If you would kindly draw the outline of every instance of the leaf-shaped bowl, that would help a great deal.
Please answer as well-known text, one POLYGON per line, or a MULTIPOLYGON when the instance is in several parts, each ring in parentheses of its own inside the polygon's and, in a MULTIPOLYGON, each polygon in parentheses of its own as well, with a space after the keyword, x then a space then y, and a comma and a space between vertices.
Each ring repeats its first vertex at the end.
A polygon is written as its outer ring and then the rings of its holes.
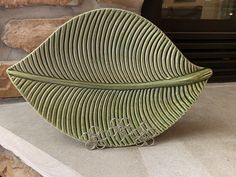
POLYGON ((199 67, 189 62, 161 30, 146 19, 134 13, 117 9, 99 9, 82 14, 68 21, 57 30, 43 43, 35 50, 19 62, 8 69, 8 74, 11 80, 23 96, 47 121, 66 134, 94 147, 115 147, 135 145, 149 140, 165 131, 179 119, 191 106, 198 97, 204 85, 212 74, 211 69, 199 67))

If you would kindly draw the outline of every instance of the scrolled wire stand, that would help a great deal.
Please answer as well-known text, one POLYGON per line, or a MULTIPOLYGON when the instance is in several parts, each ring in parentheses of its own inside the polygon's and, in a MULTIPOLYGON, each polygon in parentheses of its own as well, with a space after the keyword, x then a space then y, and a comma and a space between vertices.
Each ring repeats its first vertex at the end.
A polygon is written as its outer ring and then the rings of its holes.
POLYGON ((105 134, 119 141, 124 142, 124 140, 128 137, 135 137, 135 144, 140 147, 145 146, 151 146, 155 144, 155 139, 153 138, 157 135, 153 134, 155 130, 151 128, 150 128, 143 122, 141 122, 139 126, 135 129, 132 129, 129 123, 125 125, 124 121, 129 122, 129 118, 120 118, 122 119, 112 118, 109 124, 109 127, 107 131, 104 131, 99 128, 95 126, 91 127, 88 132, 84 132, 82 135, 82 139, 86 140, 85 145, 86 148, 91 150, 98 149, 103 149, 108 146, 107 141, 107 137, 105 138, 101 135, 105 134))

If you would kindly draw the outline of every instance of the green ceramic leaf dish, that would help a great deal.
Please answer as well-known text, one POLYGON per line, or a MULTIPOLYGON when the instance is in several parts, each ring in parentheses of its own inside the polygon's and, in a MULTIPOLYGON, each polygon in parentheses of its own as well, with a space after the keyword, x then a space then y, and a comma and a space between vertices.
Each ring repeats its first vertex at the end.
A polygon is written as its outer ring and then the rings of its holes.
POLYGON ((188 110, 198 97, 206 82, 212 74, 211 69, 199 67, 189 62, 161 30, 143 17, 127 11, 115 9, 99 9, 82 14, 70 20, 53 33, 50 37, 35 50, 22 60, 8 69, 10 79, 24 97, 47 121, 66 134, 83 142, 96 142, 99 147, 117 147, 134 145, 153 138, 166 130, 172 125, 188 110))

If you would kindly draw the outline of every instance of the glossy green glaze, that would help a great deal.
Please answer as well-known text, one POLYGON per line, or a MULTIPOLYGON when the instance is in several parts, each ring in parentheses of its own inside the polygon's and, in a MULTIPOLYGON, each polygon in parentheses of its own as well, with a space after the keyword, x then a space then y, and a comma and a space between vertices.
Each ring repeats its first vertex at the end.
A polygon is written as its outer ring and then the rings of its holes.
POLYGON ((142 17, 127 11, 115 9, 99 9, 79 15, 63 25, 35 50, 21 61, 8 69, 8 73, 13 83, 24 97, 47 121, 66 134, 83 142, 95 144, 95 147, 118 147, 139 144, 153 138, 163 132, 176 122, 191 106, 198 97, 204 85, 212 74, 210 69, 199 67, 189 62, 161 30, 150 22, 142 17))

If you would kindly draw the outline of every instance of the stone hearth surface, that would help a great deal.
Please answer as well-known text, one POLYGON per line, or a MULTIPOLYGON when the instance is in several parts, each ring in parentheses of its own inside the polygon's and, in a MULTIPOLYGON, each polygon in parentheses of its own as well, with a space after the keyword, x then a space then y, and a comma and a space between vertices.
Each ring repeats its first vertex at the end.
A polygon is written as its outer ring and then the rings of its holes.
MULTIPOLYGON (((88 177, 168 177, 172 176, 179 177, 235 177, 236 171, 236 83, 229 83, 225 84, 208 84, 199 99, 187 113, 172 127, 157 138, 154 146, 142 147, 112 148, 101 150, 89 150, 85 148, 83 144, 63 134, 51 126, 36 113, 29 104, 20 99, 8 100, 0 100, 0 126, 18 137, 19 139, 28 143, 72 170, 75 171, 77 176, 88 177)), ((0 136, 0 142, 6 145, 8 141, 5 137, 4 141, 0 136)), ((25 164, 38 164, 30 161, 25 164)), ((39 167, 36 171, 42 171, 39 167)), ((17 152, 21 152, 19 148, 17 152)))

